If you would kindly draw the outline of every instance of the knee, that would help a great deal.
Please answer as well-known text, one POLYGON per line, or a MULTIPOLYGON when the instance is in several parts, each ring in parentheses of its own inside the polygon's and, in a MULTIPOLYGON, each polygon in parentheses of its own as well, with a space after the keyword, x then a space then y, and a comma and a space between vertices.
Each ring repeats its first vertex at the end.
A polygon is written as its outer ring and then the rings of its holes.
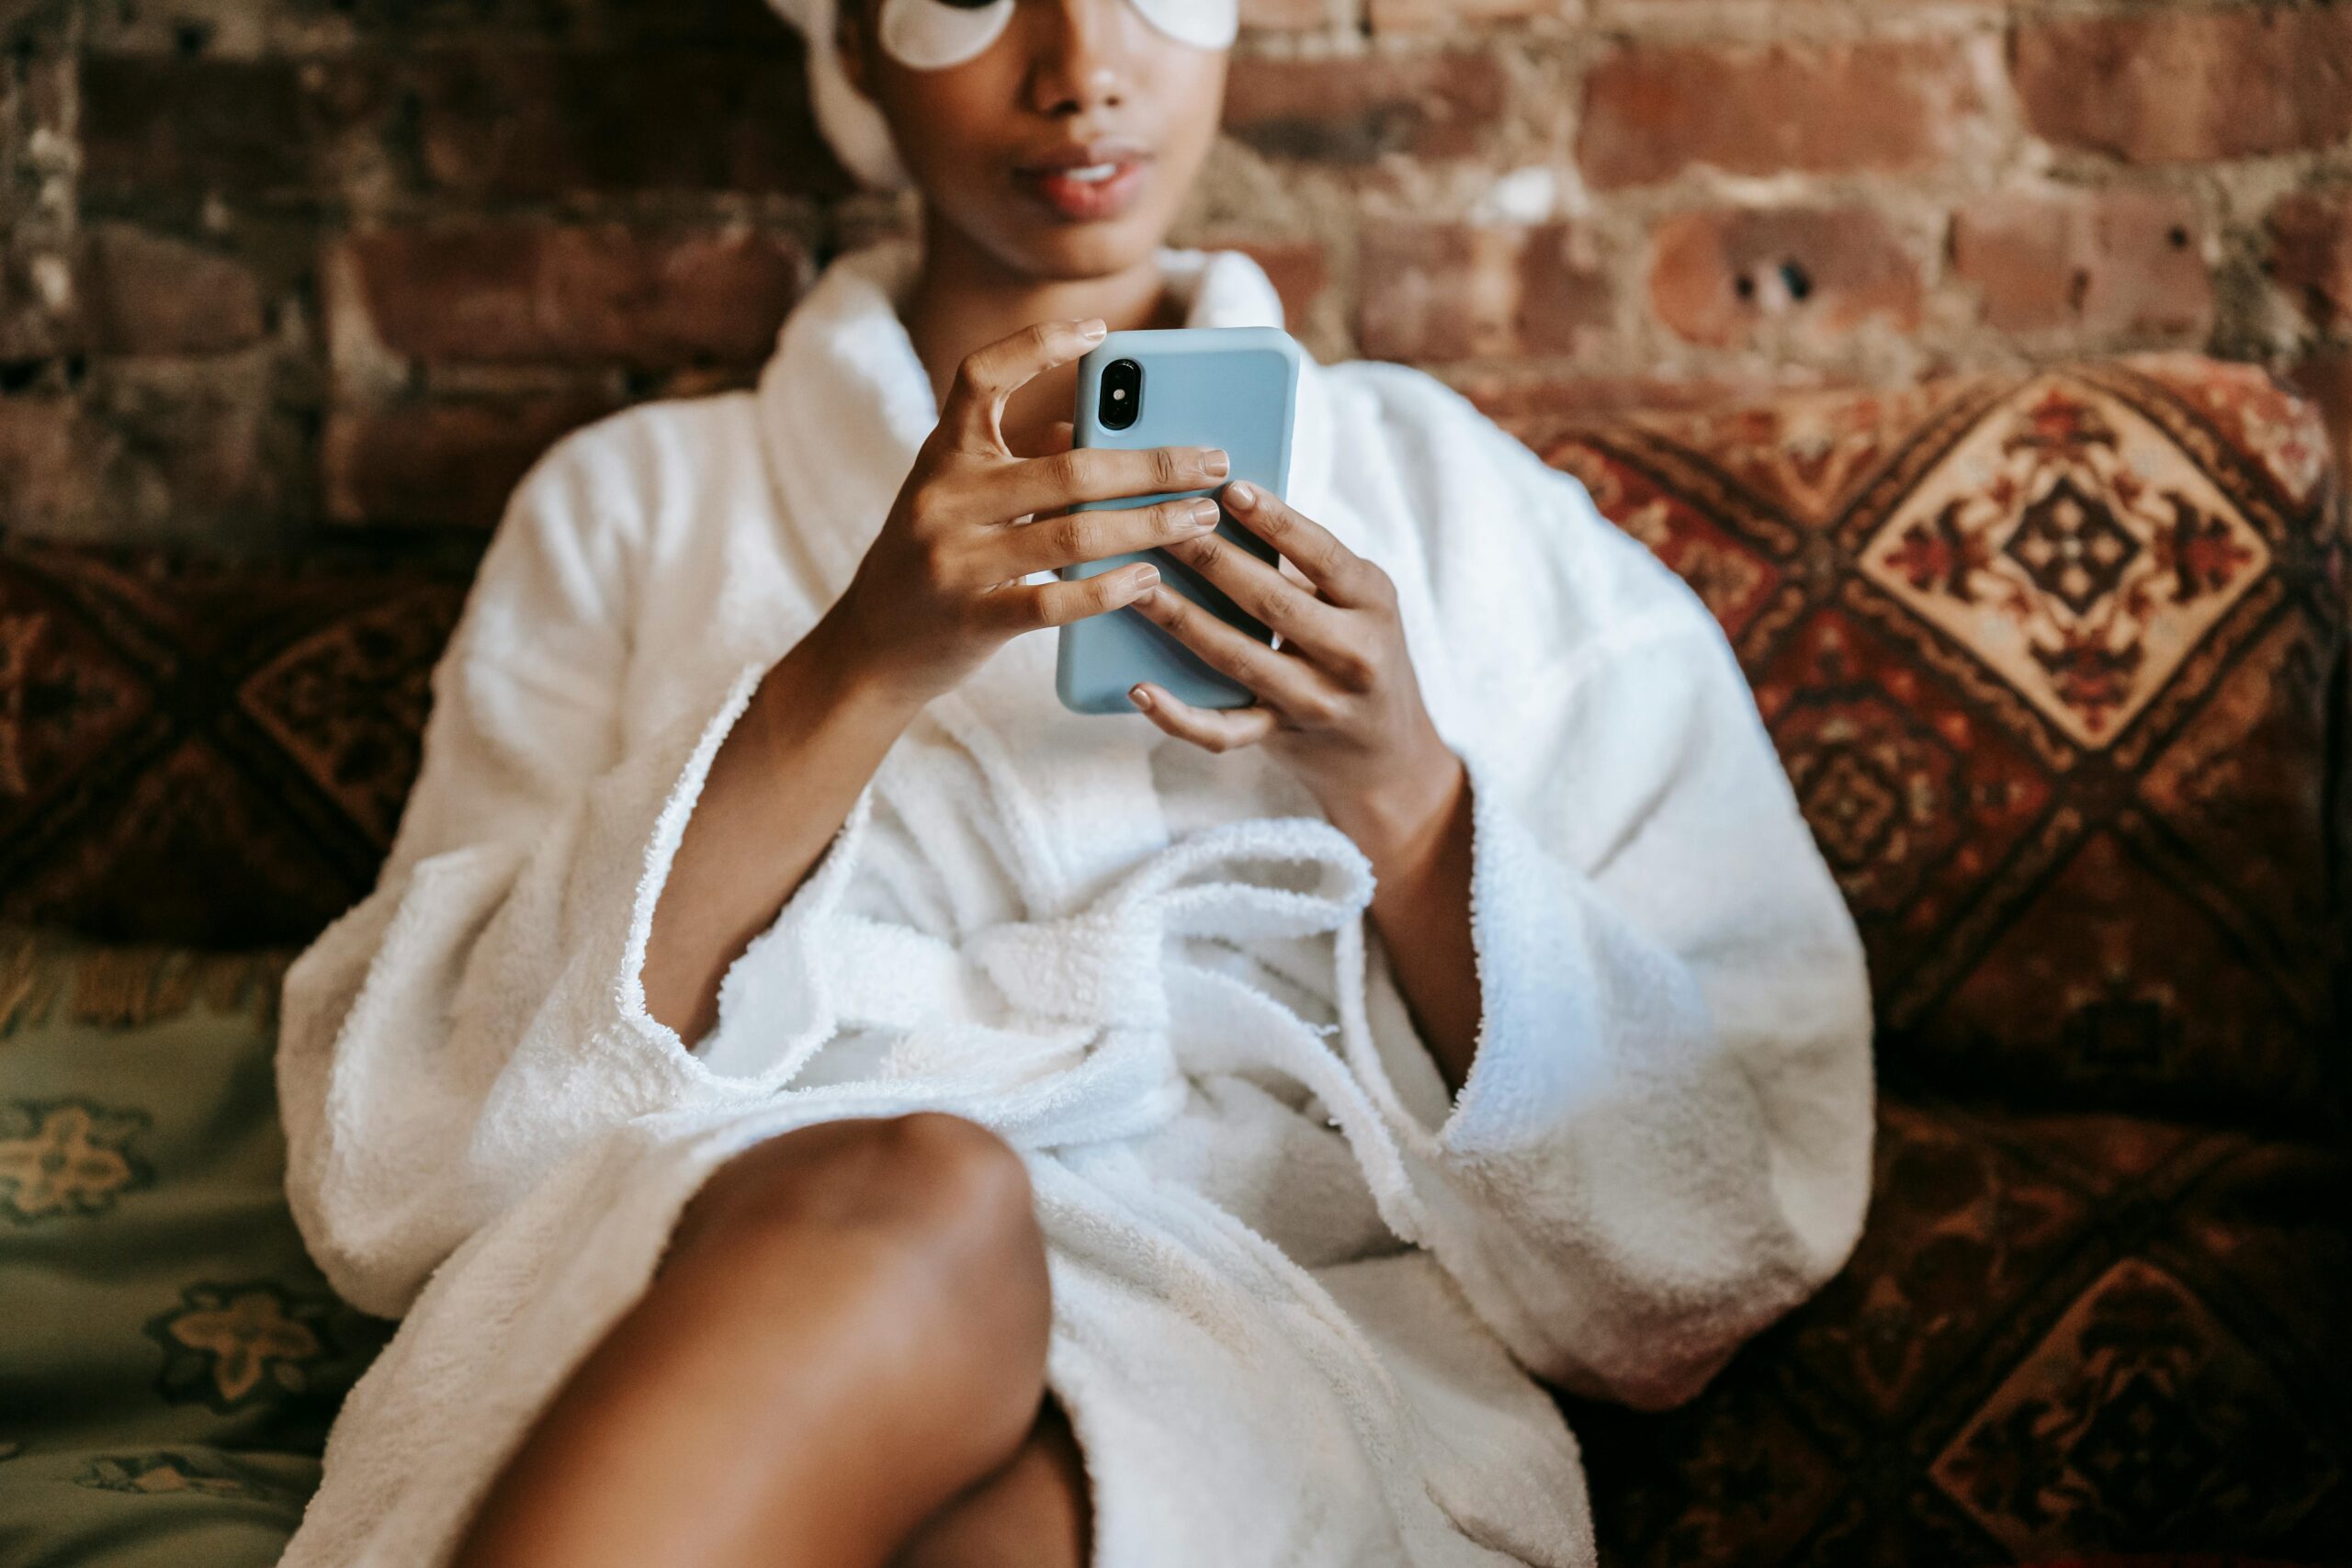
POLYGON ((1005 1260, 1044 1266, 1044 1253, 1027 1168, 1020 1155, 1000 1136, 968 1119, 925 1111, 877 1122, 877 1148, 870 1156, 875 1167, 890 1173, 883 1184, 884 1201, 891 1216, 928 1240, 968 1244, 1005 1260))
POLYGON ((969 1120, 933 1111, 820 1123, 768 1139, 730 1159, 713 1173, 682 1214, 673 1243, 679 1247, 699 1245, 719 1232, 739 1246, 779 1230, 812 1227, 901 1231, 911 1240, 1025 1250, 1038 1243, 1026 1170, 1018 1153, 994 1134, 969 1120))
POLYGON ((939 1285, 941 1298, 968 1304, 978 1297, 1023 1304, 1035 1309, 1038 1355, 1042 1358, 1046 1285, 1046 1252, 1026 1168, 1020 1155, 997 1134, 963 1117, 925 1112, 873 1122, 848 1188, 862 1217, 882 1227, 905 1251, 910 1262, 939 1285))
POLYGON ((891 1303, 910 1314, 933 1310, 959 1339, 993 1332, 989 1354, 1042 1362, 1049 1308, 1045 1251, 1025 1167, 1019 1154, 996 1134, 968 1120, 933 1111, 822 1123, 766 1140, 720 1167, 687 1207, 673 1236, 672 1254, 723 1254, 737 1270, 763 1257, 800 1255, 811 1235, 831 1234, 853 1243, 893 1280, 891 1303))

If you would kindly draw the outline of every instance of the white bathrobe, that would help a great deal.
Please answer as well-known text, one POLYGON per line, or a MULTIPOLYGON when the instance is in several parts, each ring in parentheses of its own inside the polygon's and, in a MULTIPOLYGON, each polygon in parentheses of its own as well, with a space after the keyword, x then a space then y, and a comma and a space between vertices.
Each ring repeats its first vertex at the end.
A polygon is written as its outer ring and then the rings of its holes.
MULTIPOLYGON (((1686 1398, 1745 1337, 1829 1277, 1857 1237, 1868 1190, 1871 1023, 1861 950, 1722 634, 1696 596, 1557 474, 1432 378, 1376 363, 1306 367, 1290 492, 1295 504, 1390 573, 1431 716, 1469 769, 1474 813, 1473 933, 1485 1009, 1470 1079, 1451 1104, 1365 916, 1371 863, 1261 749, 1213 756, 1133 716, 1072 716, 1055 699, 1052 632, 1017 637, 901 737, 805 883, 725 976, 717 1028, 694 1050, 646 1010, 640 972, 650 920, 707 767, 760 676, 842 591, 937 412, 896 309, 916 254, 896 241, 837 260, 789 318, 756 391, 641 406, 563 440, 518 489, 438 673, 423 771, 378 891, 323 934, 288 974, 279 1071, 295 1216, 328 1278, 360 1307, 406 1319, 335 1424, 320 1491, 285 1562, 420 1568, 444 1560, 497 1466, 581 1356, 644 1287, 680 1206, 718 1163, 760 1139, 819 1120, 944 1108, 990 1125, 1024 1154, 1049 1254, 1055 1313, 1047 1372, 1086 1452, 1102 1568, 1590 1562, 1594 1551, 1577 1445, 1536 1379, 1652 1406, 1686 1398)), ((1196 325, 1281 323, 1273 291, 1245 255, 1167 250, 1162 258, 1196 325)))

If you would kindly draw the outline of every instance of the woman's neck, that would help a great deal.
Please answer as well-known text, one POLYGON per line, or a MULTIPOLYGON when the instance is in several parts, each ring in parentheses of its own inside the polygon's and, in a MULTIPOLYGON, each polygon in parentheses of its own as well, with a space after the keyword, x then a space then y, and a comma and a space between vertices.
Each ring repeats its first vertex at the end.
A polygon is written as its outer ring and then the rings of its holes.
MULTIPOLYGON (((943 398, 959 363, 970 352, 1038 321, 1101 316, 1114 331, 1178 324, 1182 313, 1170 295, 1155 254, 1119 272, 1080 279, 1043 278, 1012 270, 950 225, 927 213, 920 266, 904 307, 905 325, 938 398, 943 398)), ((1017 392, 1008 405, 1004 426, 1015 450, 1024 448, 1019 436, 1069 417, 1076 382, 1074 363, 1046 373, 1017 392)))

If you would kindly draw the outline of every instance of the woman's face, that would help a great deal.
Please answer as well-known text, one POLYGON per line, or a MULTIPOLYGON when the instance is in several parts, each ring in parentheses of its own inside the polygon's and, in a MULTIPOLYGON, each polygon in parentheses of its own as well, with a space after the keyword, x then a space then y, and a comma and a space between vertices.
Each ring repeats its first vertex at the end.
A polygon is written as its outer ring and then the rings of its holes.
MULTIPOLYGON (((978 7, 967 0, 852 0, 842 7, 842 54, 851 79, 882 110, 904 163, 933 209, 1010 269, 1041 278, 1073 279, 1107 275, 1142 263, 1163 240, 1216 135, 1220 117, 1227 50, 1182 40, 1149 19, 1136 0, 1002 0, 978 7)), ((1146 0, 1159 15, 1191 18, 1232 0, 1146 0)))

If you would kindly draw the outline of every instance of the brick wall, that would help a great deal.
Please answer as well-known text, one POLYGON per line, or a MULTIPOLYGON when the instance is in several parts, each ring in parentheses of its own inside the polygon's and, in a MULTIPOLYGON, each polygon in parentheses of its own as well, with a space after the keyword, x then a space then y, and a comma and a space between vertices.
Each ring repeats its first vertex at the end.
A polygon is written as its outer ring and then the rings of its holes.
MULTIPOLYGON (((1418 361, 1500 409, 1680 400, 2165 345, 2263 360, 2352 405, 2352 2, 2218 5, 2111 0, 1250 0, 1220 146, 1179 239, 1248 246, 1270 266, 1314 351, 1418 361)), ((635 399, 741 383, 763 357, 777 319, 831 251, 905 218, 893 201, 853 193, 807 123, 797 44, 757 0, 0 0, 0 521, 49 534, 267 545, 360 529, 420 540, 476 538, 524 464, 564 428, 635 399)))

